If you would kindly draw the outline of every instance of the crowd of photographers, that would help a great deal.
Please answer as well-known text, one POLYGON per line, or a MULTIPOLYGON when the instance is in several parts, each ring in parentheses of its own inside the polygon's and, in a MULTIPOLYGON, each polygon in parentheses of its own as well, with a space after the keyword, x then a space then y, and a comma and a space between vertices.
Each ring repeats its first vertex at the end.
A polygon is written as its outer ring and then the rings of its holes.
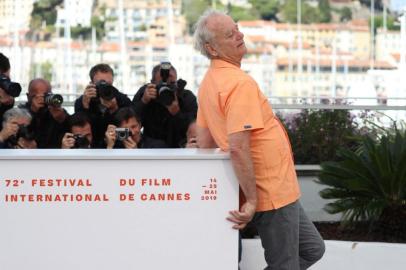
POLYGON ((22 92, 20 84, 12 81, 10 75, 10 61, 4 54, 0 53, 0 149, 33 148, 110 148, 168 148, 197 147, 195 135, 195 120, 197 112, 197 103, 195 95, 189 90, 185 89, 186 81, 177 78, 176 69, 168 62, 164 62, 154 67, 151 81, 140 88, 132 100, 125 94, 114 87, 114 71, 108 64, 99 64, 92 67, 89 73, 90 81, 83 93, 74 103, 74 114, 70 115, 63 107, 63 99, 61 95, 52 93, 51 83, 41 78, 31 80, 26 93, 27 97, 27 103, 15 106, 15 98, 19 97, 22 92))

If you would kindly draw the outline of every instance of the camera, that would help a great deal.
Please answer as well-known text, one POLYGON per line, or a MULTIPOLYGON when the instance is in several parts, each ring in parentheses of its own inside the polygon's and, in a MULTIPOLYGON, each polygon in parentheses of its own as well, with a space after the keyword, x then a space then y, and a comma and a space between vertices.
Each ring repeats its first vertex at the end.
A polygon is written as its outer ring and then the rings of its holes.
POLYGON ((129 128, 117 128, 115 129, 116 139, 119 141, 123 141, 127 139, 131 136, 132 136, 132 133, 129 128))
POLYGON ((57 106, 61 106, 63 102, 63 97, 61 95, 57 94, 47 93, 44 98, 44 102, 48 105, 57 106))
POLYGON ((104 80, 101 80, 97 82, 96 85, 97 96, 102 98, 105 100, 112 100, 116 95, 116 94, 118 91, 115 87, 108 83, 104 80))
POLYGON ((3 74, 0 74, 0 88, 1 88, 10 96, 14 97, 18 97, 20 94, 22 89, 20 84, 16 82, 12 82, 8 77, 3 74))
POLYGON ((165 106, 168 106, 172 104, 172 103, 175 99, 175 95, 181 91, 183 90, 187 83, 185 80, 180 79, 176 82, 177 83, 169 82, 168 81, 170 74, 170 70, 172 67, 171 63, 167 62, 162 62, 160 66, 160 71, 161 81, 157 86, 157 95, 158 93, 157 101, 161 104, 165 106))
POLYGON ((89 140, 84 136, 80 134, 76 134, 72 136, 74 138, 75 142, 73 148, 80 149, 84 149, 89 148, 90 144, 89 140))
POLYGON ((18 144, 18 142, 19 138, 23 138, 27 140, 31 141, 35 139, 35 135, 34 131, 30 128, 30 126, 23 125, 19 125, 18 128, 17 134, 9 138, 10 145, 14 146, 18 144))

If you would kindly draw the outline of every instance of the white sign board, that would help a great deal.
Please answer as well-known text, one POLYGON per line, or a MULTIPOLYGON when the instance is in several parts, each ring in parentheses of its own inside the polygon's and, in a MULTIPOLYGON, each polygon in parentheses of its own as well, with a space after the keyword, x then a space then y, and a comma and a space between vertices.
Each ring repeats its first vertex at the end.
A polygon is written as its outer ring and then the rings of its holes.
POLYGON ((218 152, 191 150, 123 150, 76 150, 69 151, 59 150, 28 152, 13 150, 0 152, 0 268, 6 270, 39 269, 43 270, 136 269, 160 270, 164 269, 189 270, 226 269, 235 270, 238 266, 238 234, 225 219, 229 211, 238 208, 238 186, 228 157, 218 152))

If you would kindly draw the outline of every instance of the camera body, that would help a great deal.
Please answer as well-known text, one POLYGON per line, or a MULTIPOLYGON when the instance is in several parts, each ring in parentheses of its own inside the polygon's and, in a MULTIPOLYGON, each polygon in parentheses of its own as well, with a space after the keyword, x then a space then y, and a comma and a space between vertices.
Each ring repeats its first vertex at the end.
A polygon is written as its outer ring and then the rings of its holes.
POLYGON ((121 141, 123 141, 127 139, 132 136, 132 133, 130 129, 128 128, 116 128, 115 130, 116 140, 121 141))
POLYGON ((57 94, 47 93, 44 98, 44 100, 45 104, 55 106, 61 106, 63 102, 63 97, 61 95, 57 94))
POLYGON ((19 138, 23 138, 27 140, 31 141, 35 139, 35 134, 33 130, 28 126, 24 125, 19 125, 18 128, 18 130, 16 134, 9 138, 10 145, 15 146, 19 143, 18 142, 19 138))
POLYGON ((8 77, 3 74, 0 74, 0 88, 1 88, 10 96, 14 97, 18 97, 20 94, 22 89, 20 84, 16 82, 12 82, 8 77))
POLYGON ((101 80, 97 82, 96 85, 97 96, 102 98, 105 100, 112 100, 116 95, 116 94, 118 91, 114 86, 108 83, 104 80, 101 80))
POLYGON ((84 136, 79 134, 76 134, 72 136, 74 138, 75 142, 73 148, 80 149, 85 149, 89 148, 90 144, 89 140, 84 136))
POLYGON ((175 99, 175 95, 176 95, 181 91, 183 90, 187 83, 185 80, 180 79, 176 82, 169 82, 170 71, 172 67, 171 63, 167 62, 162 62, 160 66, 160 74, 161 80, 158 84, 156 88, 157 90, 157 101, 161 104, 165 106, 170 106, 175 99))

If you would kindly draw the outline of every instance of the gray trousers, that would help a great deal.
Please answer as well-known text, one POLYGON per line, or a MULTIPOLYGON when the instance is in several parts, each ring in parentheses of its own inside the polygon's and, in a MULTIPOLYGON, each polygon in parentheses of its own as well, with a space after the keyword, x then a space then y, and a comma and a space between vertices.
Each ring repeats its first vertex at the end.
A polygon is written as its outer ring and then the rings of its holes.
POLYGON ((306 215, 299 201, 297 201, 279 209, 256 213, 252 221, 258 231, 265 253, 265 259, 268 266, 263 270, 305 270, 319 260, 323 256, 325 249, 324 241, 313 224, 306 215))

